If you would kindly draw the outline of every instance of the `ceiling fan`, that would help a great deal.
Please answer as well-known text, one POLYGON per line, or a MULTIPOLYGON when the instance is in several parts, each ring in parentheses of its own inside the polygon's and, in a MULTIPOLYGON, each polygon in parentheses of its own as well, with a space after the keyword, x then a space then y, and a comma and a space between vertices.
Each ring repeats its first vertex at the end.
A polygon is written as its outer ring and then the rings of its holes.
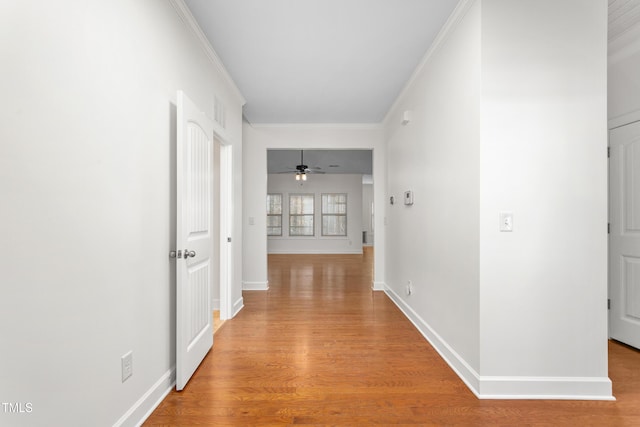
POLYGON ((293 168, 289 170, 277 173, 295 173, 295 180, 301 180, 305 181, 307 178, 306 174, 324 174, 325 172, 320 171, 321 168, 316 166, 312 167, 307 166, 304 162, 304 154, 303 150, 300 150, 300 163, 293 168))

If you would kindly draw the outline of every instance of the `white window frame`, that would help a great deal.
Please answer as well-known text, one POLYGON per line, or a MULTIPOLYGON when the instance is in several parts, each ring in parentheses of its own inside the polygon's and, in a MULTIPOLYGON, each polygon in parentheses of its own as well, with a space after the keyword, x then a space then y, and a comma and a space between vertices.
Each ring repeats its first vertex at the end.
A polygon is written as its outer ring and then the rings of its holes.
MULTIPOLYGON (((315 193, 295 193, 289 195, 289 222, 288 226, 289 230, 289 236, 294 237, 311 237, 315 236, 315 193), (293 213, 294 211, 292 204, 293 200, 300 197, 305 198, 309 198, 311 201, 311 213, 293 213), (292 232, 294 228, 308 228, 292 225, 297 222, 293 219, 300 217, 310 217, 311 219, 310 234, 307 233, 303 234, 296 232, 292 232)), ((304 202, 302 202, 301 205, 304 210, 304 202)))
POLYGON ((283 236, 283 197, 282 193, 268 193, 267 196, 266 206, 267 214, 267 236, 273 237, 274 236, 283 236), (269 198, 273 196, 278 196, 280 200, 280 213, 274 213, 270 212, 269 198), (280 234, 272 234, 270 229, 277 228, 269 225, 269 217, 279 217, 280 221, 279 220, 280 226, 279 224, 280 234))
POLYGON ((325 237, 345 237, 349 234, 347 232, 348 197, 347 193, 321 193, 321 235, 325 237), (334 197, 337 196, 344 196, 344 213, 325 212, 325 199, 330 197, 334 197), (329 233, 325 228, 325 219, 330 217, 344 217, 344 232, 340 234, 333 233, 329 233))

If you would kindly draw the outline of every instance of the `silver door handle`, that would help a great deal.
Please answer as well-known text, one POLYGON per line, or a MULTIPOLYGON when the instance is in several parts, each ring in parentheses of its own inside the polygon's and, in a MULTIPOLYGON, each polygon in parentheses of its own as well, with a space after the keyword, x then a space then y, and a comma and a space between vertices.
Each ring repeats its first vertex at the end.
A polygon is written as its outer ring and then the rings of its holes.
POLYGON ((185 249, 184 254, 185 259, 190 257, 194 257, 196 256, 196 252, 194 251, 190 251, 186 250, 185 249))

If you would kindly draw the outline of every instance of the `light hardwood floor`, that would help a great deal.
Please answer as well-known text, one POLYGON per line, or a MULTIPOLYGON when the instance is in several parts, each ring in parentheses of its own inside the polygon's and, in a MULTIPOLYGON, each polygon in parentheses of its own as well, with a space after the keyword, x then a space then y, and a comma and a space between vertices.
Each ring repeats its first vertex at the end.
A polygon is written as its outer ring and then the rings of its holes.
POLYGON ((640 352, 615 342, 609 344, 610 376, 617 401, 545 401, 479 400, 474 396, 383 292, 371 292, 372 254, 368 251, 363 255, 269 255, 269 291, 244 292, 245 308, 216 333, 214 347, 183 392, 171 392, 144 425, 266 426, 309 425, 365 426, 369 425, 478 426, 640 426, 640 352))
POLYGON ((213 327, 214 335, 224 323, 225 321, 220 319, 220 311, 218 310, 214 310, 213 313, 213 327))

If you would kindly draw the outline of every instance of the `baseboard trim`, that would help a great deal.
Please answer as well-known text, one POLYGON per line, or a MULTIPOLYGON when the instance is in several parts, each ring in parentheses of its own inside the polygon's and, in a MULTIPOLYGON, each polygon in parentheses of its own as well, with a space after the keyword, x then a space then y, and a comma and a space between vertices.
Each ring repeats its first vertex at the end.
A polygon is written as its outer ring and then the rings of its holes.
POLYGON ((372 290, 377 291, 384 291, 386 287, 386 284, 383 282, 374 282, 376 281, 372 282, 372 290))
POLYGON ((242 297, 240 297, 233 305, 232 312, 232 316, 229 318, 232 318, 236 316, 244 306, 242 297))
POLYGON ((612 401, 616 400, 612 393, 612 384, 610 378, 584 377, 502 377, 480 376, 481 392, 479 396, 482 399, 529 399, 562 400, 603 400, 612 401))
POLYGON ((401 297, 386 285, 384 291, 412 323, 474 394, 480 399, 504 399, 523 400, 528 399, 543 400, 615 400, 612 394, 612 384, 610 379, 606 377, 513 377, 481 376, 436 333, 401 297))
POLYGON ((298 254, 313 255, 315 254, 320 255, 362 255, 364 251, 360 250, 343 251, 329 250, 270 250, 267 254, 282 255, 294 255, 298 254))
POLYGON ((173 366, 153 385, 143 395, 113 426, 116 427, 141 426, 145 421, 173 389, 175 385, 175 366, 173 366))
POLYGON ((269 285, 268 281, 264 282, 243 282, 243 290, 246 291, 264 291, 269 290, 269 285))
POLYGON ((384 291, 419 331, 474 394, 479 397, 479 393, 480 377, 474 369, 465 362, 428 324, 397 294, 388 286, 385 285, 384 291))
POLYGON ((219 298, 217 299, 213 299, 212 306, 212 310, 220 310, 221 308, 220 300, 219 298))

